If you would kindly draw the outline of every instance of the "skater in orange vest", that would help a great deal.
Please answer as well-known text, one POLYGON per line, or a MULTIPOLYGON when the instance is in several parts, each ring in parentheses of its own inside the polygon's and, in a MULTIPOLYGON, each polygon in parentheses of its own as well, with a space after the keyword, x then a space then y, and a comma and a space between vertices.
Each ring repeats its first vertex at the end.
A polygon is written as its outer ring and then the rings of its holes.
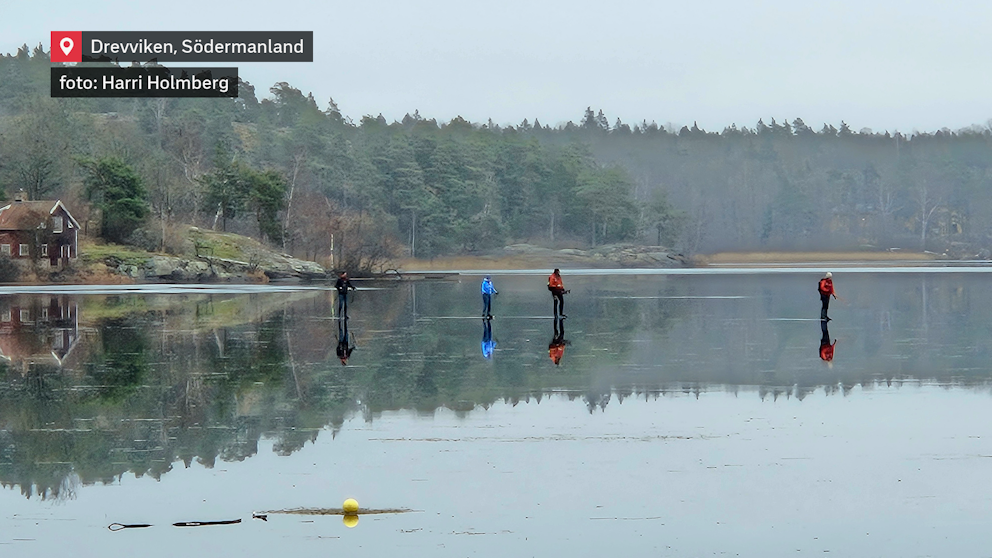
POLYGON ((558 317, 565 318, 567 317, 563 311, 564 306, 563 295, 571 291, 564 290, 562 279, 560 274, 560 270, 556 268, 549 277, 548 282, 548 288, 553 297, 554 315, 557 319, 558 317))

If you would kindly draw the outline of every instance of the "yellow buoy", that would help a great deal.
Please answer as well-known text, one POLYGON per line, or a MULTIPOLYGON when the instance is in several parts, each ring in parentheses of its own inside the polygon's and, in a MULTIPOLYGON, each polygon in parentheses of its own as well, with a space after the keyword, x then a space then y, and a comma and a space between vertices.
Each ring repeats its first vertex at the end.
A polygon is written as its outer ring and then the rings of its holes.
POLYGON ((353 515, 347 514, 343 516, 343 522, 346 527, 352 528, 358 525, 359 519, 359 515, 353 515))
POLYGON ((359 505, 357 501, 353 498, 349 498, 344 501, 342 508, 345 514, 348 515, 353 515, 358 513, 359 509, 359 505))

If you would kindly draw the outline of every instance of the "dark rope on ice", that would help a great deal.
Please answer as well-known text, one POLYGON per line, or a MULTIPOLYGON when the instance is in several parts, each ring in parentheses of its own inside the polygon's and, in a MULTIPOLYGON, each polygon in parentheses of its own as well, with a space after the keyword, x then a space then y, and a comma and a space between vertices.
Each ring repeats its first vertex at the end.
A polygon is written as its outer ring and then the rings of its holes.
POLYGON ((194 522, 178 522, 173 524, 173 526, 180 527, 192 527, 214 525, 223 525, 236 524, 241 523, 242 520, 240 518, 235 520, 216 521, 194 522))
MULTIPOLYGON (((173 526, 180 527, 191 527, 217 525, 228 525, 241 523, 242 519, 237 519, 233 520, 213 521, 202 521, 178 522, 173 524, 173 526)), ((118 531, 126 529, 151 527, 151 524, 124 524, 114 522, 107 527, 111 531, 118 531)), ((262 519, 267 519, 263 516, 253 516, 262 519)))
POLYGON ((107 527, 111 531, 117 531, 125 529, 138 528, 143 528, 150 527, 150 524, 123 524, 114 522, 107 527))

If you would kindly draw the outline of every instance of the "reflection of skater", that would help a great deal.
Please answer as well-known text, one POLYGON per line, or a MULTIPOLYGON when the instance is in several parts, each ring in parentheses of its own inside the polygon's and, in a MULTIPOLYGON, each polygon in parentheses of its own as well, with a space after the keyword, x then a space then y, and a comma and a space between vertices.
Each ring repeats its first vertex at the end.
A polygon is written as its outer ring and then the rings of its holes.
POLYGON ((554 318, 554 336, 552 340, 549 344, 549 356, 555 365, 560 365, 560 363, 564 353, 565 347, 570 342, 564 339, 565 332, 564 329, 564 324, 561 318, 554 318))
POLYGON ((487 319, 483 320, 484 324, 483 335, 481 345, 482 354, 485 359, 490 359, 493 357, 493 353, 497 343, 493 338, 492 327, 492 322, 487 319))
POLYGON ((346 272, 341 272, 335 284, 338 295, 338 314, 340 318, 347 318, 347 307, 348 303, 347 298, 349 289, 356 290, 350 281, 346 272))
POLYGON ((831 295, 836 299, 837 297, 835 293, 832 281, 832 272, 827 272, 824 277, 819 282, 818 287, 818 291, 820 295, 822 306, 820 319, 826 321, 830 319, 827 314, 830 297, 831 295))
POLYGON ((821 323, 822 337, 820 342, 819 355, 822 360, 829 363, 834 359, 834 351, 837 340, 834 340, 833 344, 831 344, 828 330, 827 321, 823 320, 821 323))
POLYGON ((491 302, 492 296, 498 294, 493 284, 489 275, 486 275, 482 283, 481 289, 483 304, 483 309, 482 318, 492 318, 491 309, 491 302))
POLYGON ((355 348, 348 331, 348 322, 344 319, 340 319, 338 322, 339 333, 338 338, 338 342, 336 350, 337 357, 341 360, 341 365, 347 365, 347 361, 350 357, 355 348))
POLYGON ((549 277, 548 284, 548 288, 553 297, 554 315, 556 317, 566 318, 567 317, 564 313, 564 304, 563 295, 570 292, 564 289, 562 279, 560 274, 560 270, 556 268, 549 277))

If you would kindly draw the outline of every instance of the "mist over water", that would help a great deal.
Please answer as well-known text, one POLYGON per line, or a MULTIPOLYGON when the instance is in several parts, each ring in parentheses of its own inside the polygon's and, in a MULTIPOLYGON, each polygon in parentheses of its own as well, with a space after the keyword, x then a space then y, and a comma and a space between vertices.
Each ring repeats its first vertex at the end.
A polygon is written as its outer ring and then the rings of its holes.
POLYGON ((419 553, 498 555, 632 551, 695 555, 719 551, 761 556, 810 552, 975 554, 990 495, 981 479, 989 448, 990 316, 983 273, 848 273, 837 269, 827 332, 819 321, 818 272, 793 270, 787 273, 672 275, 565 275, 567 317, 556 331, 544 276, 497 274, 491 333, 484 326, 478 280, 366 284, 350 298, 347 342, 355 348, 344 366, 335 350, 343 332, 332 292, 321 289, 160 289, 150 292, 0 293, 0 500, 0 542, 5 556, 48 555, 71 548, 85 556, 117 555, 140 543, 150 557, 172 555, 193 544, 227 553, 277 552, 289 541, 304 551, 350 550, 377 553, 403 546, 419 553), (415 514, 365 516, 350 530, 335 516, 278 516, 250 521, 252 511, 338 506, 348 496, 369 508, 410 508, 415 514), (170 523, 245 518, 240 524, 183 531, 170 523), (110 534, 107 524, 152 523, 152 528, 110 534), (550 357, 557 338, 565 343, 559 366, 550 357), (486 334, 496 345, 487 359, 486 334))

